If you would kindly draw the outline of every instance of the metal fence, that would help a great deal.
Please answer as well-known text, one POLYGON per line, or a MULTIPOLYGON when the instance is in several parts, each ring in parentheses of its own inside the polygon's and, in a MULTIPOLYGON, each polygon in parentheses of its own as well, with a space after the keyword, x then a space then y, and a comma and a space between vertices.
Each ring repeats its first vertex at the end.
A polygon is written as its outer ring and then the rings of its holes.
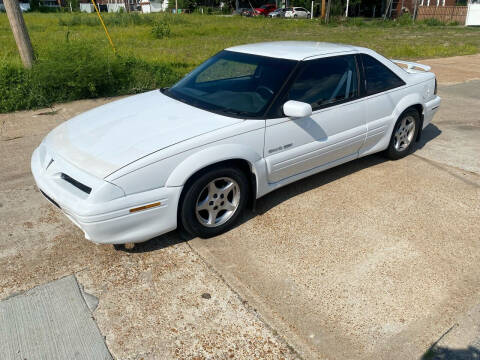
POLYGON ((466 20, 467 12, 467 6, 419 6, 416 20, 431 19, 436 19, 443 22, 452 22, 456 21, 460 24, 464 25, 466 20))

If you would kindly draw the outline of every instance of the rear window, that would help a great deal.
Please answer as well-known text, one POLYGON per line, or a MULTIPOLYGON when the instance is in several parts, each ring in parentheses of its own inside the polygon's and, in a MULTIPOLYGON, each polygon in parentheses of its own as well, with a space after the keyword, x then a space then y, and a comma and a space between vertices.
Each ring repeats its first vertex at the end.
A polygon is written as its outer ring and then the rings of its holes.
POLYGON ((377 60, 370 56, 365 54, 361 54, 364 69, 366 84, 366 94, 371 95, 382 92, 405 85, 405 83, 394 73, 384 65, 377 60))

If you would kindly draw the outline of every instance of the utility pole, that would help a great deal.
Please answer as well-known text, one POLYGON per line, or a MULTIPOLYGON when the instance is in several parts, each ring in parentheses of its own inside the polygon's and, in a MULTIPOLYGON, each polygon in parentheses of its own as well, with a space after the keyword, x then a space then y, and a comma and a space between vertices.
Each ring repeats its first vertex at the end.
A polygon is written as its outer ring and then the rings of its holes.
POLYGON ((325 18, 326 10, 326 4, 325 0, 322 0, 321 7, 321 18, 323 19, 325 18))
POLYGON ((4 0, 4 5, 16 43, 19 51, 22 62, 25 68, 31 68, 33 64, 34 58, 33 50, 27 28, 25 24, 24 20, 19 4, 17 0, 4 0))

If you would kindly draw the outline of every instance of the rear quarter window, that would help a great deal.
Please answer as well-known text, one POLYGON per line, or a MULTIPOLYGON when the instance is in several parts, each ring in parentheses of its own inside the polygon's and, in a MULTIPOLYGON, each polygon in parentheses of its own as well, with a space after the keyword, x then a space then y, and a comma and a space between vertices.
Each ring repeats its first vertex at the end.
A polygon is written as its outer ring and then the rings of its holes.
POLYGON ((366 95, 372 95, 399 87, 405 85, 405 82, 401 79, 387 67, 380 62, 374 58, 366 54, 362 54, 361 56, 363 64, 366 86, 366 95))

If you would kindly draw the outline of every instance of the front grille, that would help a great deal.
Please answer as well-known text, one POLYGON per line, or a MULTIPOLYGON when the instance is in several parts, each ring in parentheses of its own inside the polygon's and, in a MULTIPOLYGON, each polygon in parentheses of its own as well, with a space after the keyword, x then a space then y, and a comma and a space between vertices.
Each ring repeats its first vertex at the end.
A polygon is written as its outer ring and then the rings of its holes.
POLYGON ((63 179, 77 188, 84 192, 88 194, 90 194, 92 189, 89 187, 83 184, 72 178, 66 174, 62 173, 61 176, 62 180, 63 179))
POLYGON ((59 208, 60 208, 59 204, 51 198, 45 193, 40 189, 40 192, 44 195, 46 199, 52 203, 54 205, 59 208))

